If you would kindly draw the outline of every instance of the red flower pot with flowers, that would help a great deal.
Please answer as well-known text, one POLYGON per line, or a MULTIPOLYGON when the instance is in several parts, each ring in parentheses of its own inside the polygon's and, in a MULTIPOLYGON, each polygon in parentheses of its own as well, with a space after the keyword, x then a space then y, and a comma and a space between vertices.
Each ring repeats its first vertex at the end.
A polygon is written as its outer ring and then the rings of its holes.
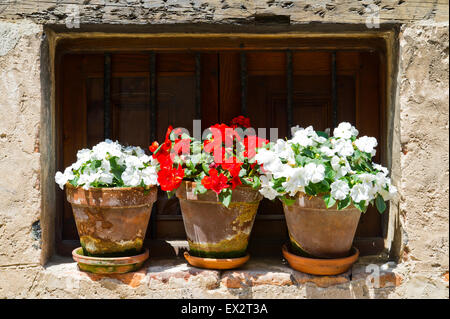
POLYGON ((169 197, 176 195, 180 202, 183 219, 190 250, 186 257, 190 263, 201 267, 222 269, 235 267, 248 260, 247 250, 248 242, 258 207, 262 196, 258 191, 260 187, 260 166, 253 160, 258 150, 269 142, 252 134, 243 134, 245 129, 250 127, 250 120, 241 116, 232 120, 231 125, 219 124, 211 126, 206 139, 201 141, 169 126, 165 140, 160 146, 156 141, 150 146, 150 150, 159 163, 158 181, 162 190, 166 191, 169 197))

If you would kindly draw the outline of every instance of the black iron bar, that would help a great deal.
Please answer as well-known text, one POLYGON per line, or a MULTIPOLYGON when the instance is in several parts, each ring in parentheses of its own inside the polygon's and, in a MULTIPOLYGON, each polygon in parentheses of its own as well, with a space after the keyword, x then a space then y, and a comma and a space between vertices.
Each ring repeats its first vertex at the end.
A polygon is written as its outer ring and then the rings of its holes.
POLYGON ((245 116, 247 116, 248 111, 247 108, 247 61, 246 54, 243 50, 240 54, 240 69, 241 89, 241 114, 245 116))
POLYGON ((195 56, 195 119, 201 119, 201 53, 196 53, 195 56))
POLYGON ((287 117, 287 126, 288 136, 291 137, 291 128, 293 125, 293 63, 292 52, 293 51, 290 50, 286 51, 286 70, 287 92, 287 107, 286 111, 287 117))
POLYGON ((150 142, 156 141, 156 108, 157 110, 156 103, 156 54, 153 50, 150 54, 149 80, 149 92, 150 90, 149 98, 149 106, 150 113, 149 111, 150 129, 150 142))
POLYGON ((336 60, 336 53, 334 50, 331 55, 331 89, 332 111, 332 128, 334 128, 337 126, 338 116, 337 93, 337 81, 336 60))
POLYGON ((111 53, 105 53, 104 56, 104 139, 110 139, 112 134, 112 129, 111 94, 111 53))

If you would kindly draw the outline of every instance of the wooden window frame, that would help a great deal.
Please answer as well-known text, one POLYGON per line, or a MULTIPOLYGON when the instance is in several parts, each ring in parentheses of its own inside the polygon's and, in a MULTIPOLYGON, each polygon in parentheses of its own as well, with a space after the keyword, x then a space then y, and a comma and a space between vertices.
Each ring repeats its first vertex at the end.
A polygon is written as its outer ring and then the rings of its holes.
MULTIPOLYGON (((203 33, 188 34, 184 33, 130 34, 65 33, 56 34, 54 52, 55 95, 56 129, 57 146, 55 151, 57 164, 61 162, 62 155, 62 138, 58 124, 62 122, 61 101, 59 86, 61 79, 60 63, 63 55, 69 53, 119 53, 138 52, 142 53, 188 51, 197 52, 220 51, 250 51, 293 50, 300 51, 304 50, 325 51, 379 51, 381 58, 379 70, 381 103, 380 108, 380 124, 381 139, 378 146, 383 148, 382 163, 390 163, 387 157, 389 153, 387 139, 387 102, 388 46, 386 32, 373 32, 340 34, 311 34, 293 33, 258 34, 246 33, 223 34, 203 33)), ((355 238, 355 244, 360 250, 362 255, 371 255, 378 254, 385 250, 385 236, 377 237, 355 238)), ((145 244, 151 247, 156 255, 178 255, 186 248, 186 244, 180 241, 170 242, 162 240, 153 240, 145 244)), ((70 255, 72 249, 79 245, 78 241, 62 240, 62 220, 61 213, 57 211, 55 232, 56 248, 57 253, 61 255, 70 255)), ((255 254, 280 254, 280 241, 264 243, 264 249, 260 244, 250 242, 249 249, 255 254)), ((388 209, 382 217, 382 233, 386 234, 388 219, 388 209)), ((284 216, 260 216, 259 219, 277 220, 284 223, 284 216)), ((159 216, 163 220, 179 220, 182 216, 159 216)), ((57 196, 57 207, 60 207, 63 196, 57 196)))

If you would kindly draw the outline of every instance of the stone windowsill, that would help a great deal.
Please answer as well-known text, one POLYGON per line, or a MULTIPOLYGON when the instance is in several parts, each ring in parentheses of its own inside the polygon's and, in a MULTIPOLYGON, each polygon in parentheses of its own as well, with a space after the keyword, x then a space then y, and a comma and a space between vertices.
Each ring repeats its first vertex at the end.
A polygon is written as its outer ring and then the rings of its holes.
POLYGON ((285 260, 278 258, 253 258, 245 265, 239 269, 222 271, 209 270, 192 267, 182 258, 165 259, 159 258, 150 258, 139 272, 116 275, 99 275, 79 271, 76 263, 71 258, 55 257, 44 269, 40 275, 44 277, 39 281, 43 287, 34 287, 35 297, 84 298, 359 298, 380 297, 389 293, 402 282, 402 276, 397 273, 395 263, 381 263, 374 258, 363 257, 346 273, 335 276, 315 276, 302 273, 291 269, 285 260), (370 264, 377 269, 366 268, 370 264), (373 288, 373 283, 378 284, 373 288))

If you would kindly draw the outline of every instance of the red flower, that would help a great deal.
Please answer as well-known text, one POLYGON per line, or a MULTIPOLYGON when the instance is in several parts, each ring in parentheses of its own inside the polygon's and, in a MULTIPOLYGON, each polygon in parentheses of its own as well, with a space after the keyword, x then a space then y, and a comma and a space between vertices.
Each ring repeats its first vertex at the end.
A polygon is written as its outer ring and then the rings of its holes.
POLYGON ((224 189, 230 187, 227 182, 228 182, 228 178, 223 174, 218 174, 218 171, 213 168, 209 170, 209 176, 205 176, 201 181, 202 185, 207 189, 211 189, 212 190, 218 194, 224 189))
POLYGON ((234 128, 240 127, 245 128, 251 128, 250 119, 241 115, 232 119, 230 125, 234 128))
POLYGON ((165 168, 161 169, 158 173, 158 181, 163 191, 171 191, 178 188, 180 185, 183 179, 184 175, 184 170, 180 167, 176 168, 178 169, 170 168, 165 168))
POLYGON ((157 148, 159 147, 159 143, 156 141, 154 141, 149 147, 150 152, 154 153, 157 148))
POLYGON ((230 182, 231 182, 231 189, 235 189, 237 185, 238 186, 242 184, 241 180, 239 176, 234 176, 230 182))
POLYGON ((268 143, 269 143, 269 141, 265 139, 257 137, 258 136, 249 136, 244 138, 244 143, 245 149, 244 156, 248 158, 253 158, 256 154, 256 148, 258 148, 262 147, 268 143))
POLYGON ((155 153, 156 150, 159 146, 158 142, 153 142, 151 146, 149 148, 153 153, 152 155, 160 164, 161 169, 165 168, 167 169, 171 168, 173 163, 171 155, 172 143, 170 139, 170 135, 173 130, 172 126, 169 126, 166 132, 165 140, 157 152, 155 153))
POLYGON ((190 146, 191 140, 188 138, 184 139, 178 139, 175 143, 173 147, 173 151, 177 154, 179 155, 182 154, 188 154, 190 151, 190 146))
POLYGON ((239 176, 239 173, 241 169, 242 163, 238 162, 238 160, 234 157, 232 163, 223 163, 221 164, 222 168, 230 172, 230 175, 233 177, 239 176))
POLYGON ((235 138, 239 141, 241 140, 241 139, 238 133, 231 127, 225 124, 216 124, 208 128, 211 130, 213 137, 211 137, 215 140, 220 140, 221 142, 226 144, 226 146, 232 146, 235 138))

